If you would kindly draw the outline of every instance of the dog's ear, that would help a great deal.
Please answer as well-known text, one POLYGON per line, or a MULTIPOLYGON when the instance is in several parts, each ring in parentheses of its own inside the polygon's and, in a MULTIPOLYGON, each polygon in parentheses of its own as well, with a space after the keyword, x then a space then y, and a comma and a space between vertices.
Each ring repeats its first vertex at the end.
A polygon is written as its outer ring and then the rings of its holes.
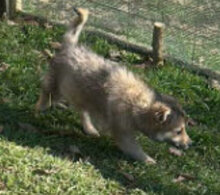
POLYGON ((161 104, 157 105, 155 105, 154 110, 154 116, 157 121, 161 123, 163 123, 167 121, 169 116, 170 116, 171 112, 171 109, 165 105, 161 104))
POLYGON ((186 114, 185 109, 184 111, 181 107, 180 112, 181 116, 184 117, 185 121, 185 124, 188 126, 196 126, 197 124, 197 122, 191 118, 186 114))
POLYGON ((189 117, 185 118, 185 119, 187 126, 196 126, 197 124, 197 122, 196 121, 189 117))

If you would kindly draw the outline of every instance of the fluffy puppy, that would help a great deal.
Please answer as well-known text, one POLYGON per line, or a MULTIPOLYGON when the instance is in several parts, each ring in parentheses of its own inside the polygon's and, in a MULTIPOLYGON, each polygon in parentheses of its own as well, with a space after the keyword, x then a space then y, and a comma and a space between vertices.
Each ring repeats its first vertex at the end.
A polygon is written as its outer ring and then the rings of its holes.
POLYGON ((100 129, 105 132, 109 132, 112 136, 121 150, 132 158, 149 163, 155 163, 155 160, 146 154, 138 144, 135 139, 135 132, 138 131, 153 139, 161 141, 167 141, 187 149, 191 141, 185 130, 185 120, 184 113, 181 107, 174 98, 166 95, 159 94, 135 75, 124 67, 120 66, 102 58, 85 47, 77 44, 80 33, 88 18, 88 11, 84 9, 77 9, 78 16, 71 24, 65 35, 60 52, 55 55, 50 64, 50 68, 43 81, 41 94, 36 106, 37 111, 45 110, 49 105, 49 98, 56 102, 60 97, 64 98, 80 112, 85 133, 96 136, 99 136, 100 129))

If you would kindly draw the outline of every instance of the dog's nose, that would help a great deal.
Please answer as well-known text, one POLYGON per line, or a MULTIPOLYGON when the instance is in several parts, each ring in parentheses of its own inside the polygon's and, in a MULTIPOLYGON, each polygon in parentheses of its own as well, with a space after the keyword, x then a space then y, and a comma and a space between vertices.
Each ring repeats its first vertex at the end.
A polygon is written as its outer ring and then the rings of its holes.
POLYGON ((189 148, 192 144, 193 143, 192 140, 190 140, 186 143, 181 145, 181 147, 185 150, 189 148))
POLYGON ((191 139, 188 141, 188 146, 192 146, 193 142, 191 139))
POLYGON ((189 146, 188 144, 184 144, 183 146, 182 144, 182 149, 186 150, 190 147, 189 146))

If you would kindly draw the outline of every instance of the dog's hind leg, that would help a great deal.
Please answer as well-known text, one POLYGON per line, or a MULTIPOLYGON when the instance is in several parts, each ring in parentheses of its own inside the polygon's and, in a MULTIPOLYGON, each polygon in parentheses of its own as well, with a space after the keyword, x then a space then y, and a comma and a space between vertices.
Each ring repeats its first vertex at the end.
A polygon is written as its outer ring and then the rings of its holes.
POLYGON ((82 122, 83 126, 83 131, 88 135, 89 135, 93 136, 98 137, 100 136, 98 132, 92 123, 89 113, 87 111, 83 111, 81 115, 82 122))
POLYGON ((47 75, 44 79, 40 96, 35 107, 35 109, 37 112, 41 111, 45 111, 47 108, 51 106, 51 97, 50 82, 49 76, 47 75))
POLYGON ((59 95, 57 88, 54 76, 51 74, 54 72, 50 71, 44 78, 44 80, 42 84, 42 88, 41 93, 35 108, 37 112, 38 111, 44 111, 51 106, 53 102, 57 101, 58 98, 59 100, 59 95))
POLYGON ((136 141, 134 136, 130 134, 123 134, 118 132, 114 132, 113 135, 113 136, 115 139, 116 143, 121 150, 126 154, 133 158, 133 159, 138 160, 144 162, 148 164, 155 164, 156 162, 155 160, 146 154, 143 150, 138 144, 136 141))

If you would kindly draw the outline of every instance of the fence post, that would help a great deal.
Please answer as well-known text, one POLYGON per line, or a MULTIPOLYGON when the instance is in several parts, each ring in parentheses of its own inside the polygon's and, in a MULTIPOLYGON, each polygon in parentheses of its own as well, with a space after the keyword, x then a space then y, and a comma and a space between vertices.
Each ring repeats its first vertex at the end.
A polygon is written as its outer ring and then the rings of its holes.
POLYGON ((4 14, 5 12, 6 14, 6 1, 4 0, 0 0, 0 19, 4 14))
POLYGON ((164 64, 164 60, 163 47, 163 31, 165 27, 165 25, 164 24, 159 22, 155 22, 154 24, 153 39, 152 43, 153 51, 153 61, 156 66, 159 66, 164 64))
POLYGON ((16 11, 16 0, 6 0, 6 10, 8 18, 10 19, 14 18, 16 11))
POLYGON ((22 9, 22 0, 16 0, 16 11, 21 11, 22 9))

